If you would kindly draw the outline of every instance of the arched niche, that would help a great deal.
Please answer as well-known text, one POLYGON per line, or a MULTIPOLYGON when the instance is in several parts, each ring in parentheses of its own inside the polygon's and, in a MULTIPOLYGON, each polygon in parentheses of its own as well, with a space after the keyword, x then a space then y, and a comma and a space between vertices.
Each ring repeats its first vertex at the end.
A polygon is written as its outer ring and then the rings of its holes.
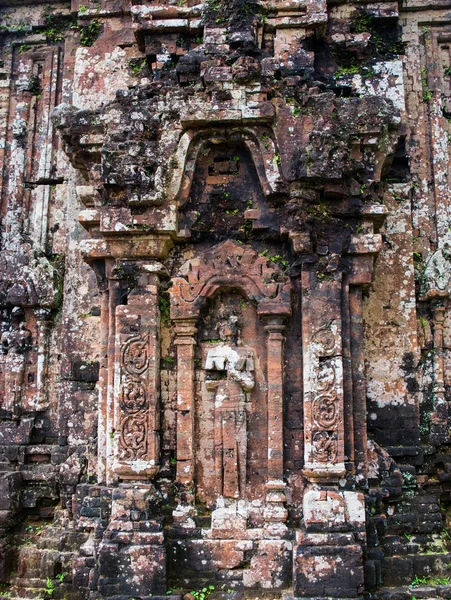
MULTIPOLYGON (((175 343, 177 347, 177 479, 191 488, 196 479, 196 436, 200 435, 202 427, 196 419, 196 387, 201 378, 196 376, 196 359, 200 368, 207 368, 207 356, 202 355, 203 348, 196 357, 197 334, 202 316, 207 311, 210 319, 220 318, 220 313, 215 314, 214 304, 220 296, 231 299, 238 294, 242 301, 251 303, 254 312, 255 330, 252 341, 241 340, 241 345, 252 350, 263 368, 259 371, 257 384, 265 391, 265 425, 262 429, 267 432, 266 445, 265 486, 268 491, 283 488, 283 421, 282 408, 283 386, 283 340, 284 322, 291 314, 291 284, 288 278, 278 266, 258 254, 250 247, 228 240, 187 261, 173 280, 170 290, 171 306, 171 318, 175 324, 175 343)), ((230 497, 243 496, 241 492, 230 497)), ((215 341, 219 348, 223 343, 215 341)))
POLYGON ((278 222, 273 216, 270 204, 263 191, 254 160, 248 146, 241 138, 232 139, 219 138, 205 143, 199 151, 191 183, 189 197, 179 211, 179 234, 190 238, 193 242, 200 241, 214 243, 222 239, 234 238, 244 242, 248 242, 253 230, 262 230, 270 228, 278 228, 278 222))
POLYGON ((189 198, 195 171, 200 157, 206 146, 211 145, 243 145, 249 152, 258 175, 260 185, 264 195, 269 196, 282 193, 285 191, 278 158, 279 154, 272 129, 266 126, 256 126, 252 128, 246 127, 211 127, 195 130, 188 130, 181 136, 176 150, 171 160, 172 172, 171 179, 168 186, 168 196, 171 201, 176 201, 180 209, 184 206, 189 198))

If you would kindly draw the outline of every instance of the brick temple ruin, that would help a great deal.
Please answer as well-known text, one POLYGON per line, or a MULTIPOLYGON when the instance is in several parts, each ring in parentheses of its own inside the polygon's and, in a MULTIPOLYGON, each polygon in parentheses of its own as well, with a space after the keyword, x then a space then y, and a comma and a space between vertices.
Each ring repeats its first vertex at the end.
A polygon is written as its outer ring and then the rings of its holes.
POLYGON ((447 0, 329 0, 88 0, 2 0, 0 8, 1 318, 0 399, 0 598, 204 600, 334 598, 397 600, 451 598, 451 317, 450 313, 451 269, 450 159, 451 143, 451 3, 447 0))

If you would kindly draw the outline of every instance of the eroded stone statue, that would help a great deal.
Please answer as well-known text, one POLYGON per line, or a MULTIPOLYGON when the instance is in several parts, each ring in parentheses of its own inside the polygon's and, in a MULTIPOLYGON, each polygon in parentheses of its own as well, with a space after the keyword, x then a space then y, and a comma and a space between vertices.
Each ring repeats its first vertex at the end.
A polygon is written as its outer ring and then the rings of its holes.
POLYGON ((231 315, 220 320, 218 330, 221 343, 208 351, 205 367, 207 373, 206 386, 209 391, 215 391, 214 408, 214 420, 215 468, 219 494, 229 498, 244 498, 246 486, 247 432, 246 408, 249 401, 249 395, 255 385, 253 349, 238 346, 239 325, 237 315, 231 315))

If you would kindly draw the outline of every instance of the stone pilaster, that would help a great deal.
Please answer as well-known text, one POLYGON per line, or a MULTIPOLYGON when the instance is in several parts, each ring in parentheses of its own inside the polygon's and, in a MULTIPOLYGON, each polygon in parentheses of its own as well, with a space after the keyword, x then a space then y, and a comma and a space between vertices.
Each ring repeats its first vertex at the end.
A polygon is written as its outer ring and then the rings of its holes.
POLYGON ((159 335, 160 322, 158 302, 158 274, 153 271, 153 266, 142 263, 138 267, 140 272, 137 286, 129 296, 127 305, 121 305, 116 308, 116 331, 114 393, 114 454, 113 471, 121 480, 147 479, 155 476, 159 469, 159 335))
POLYGON ((193 436, 194 412, 194 355, 196 342, 195 337, 197 331, 194 325, 194 320, 189 319, 177 323, 175 344, 177 348, 177 480, 187 486, 193 482, 194 461, 193 436))
POLYGON ((341 310, 341 281, 325 279, 318 280, 315 273, 305 272, 302 277, 302 288, 310 291, 303 296, 303 325, 304 403, 305 455, 304 474, 311 481, 325 482, 337 481, 345 473, 344 456, 344 412, 341 310))
POLYGON ((267 490, 265 517, 267 529, 279 531, 281 525, 285 529, 284 523, 288 515, 284 505, 285 499, 285 485, 283 479, 283 343, 284 339, 283 332, 285 328, 283 324, 283 317, 276 316, 267 318, 265 328, 267 332, 268 392, 268 477, 266 486, 267 490))

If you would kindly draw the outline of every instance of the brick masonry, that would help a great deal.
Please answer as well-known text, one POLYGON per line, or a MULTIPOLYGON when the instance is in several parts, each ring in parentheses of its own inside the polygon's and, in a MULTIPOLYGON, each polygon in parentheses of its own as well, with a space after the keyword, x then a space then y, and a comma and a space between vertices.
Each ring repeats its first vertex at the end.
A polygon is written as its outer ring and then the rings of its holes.
POLYGON ((244 598, 367 598, 373 600, 451 597, 450 319, 451 249, 448 182, 451 110, 451 35, 448 3, 416 0, 364 2, 252 0, 155 0, 4 0, 0 7, 0 191, 1 205, 0 272, 0 598, 7 598, 225 600, 244 598))

